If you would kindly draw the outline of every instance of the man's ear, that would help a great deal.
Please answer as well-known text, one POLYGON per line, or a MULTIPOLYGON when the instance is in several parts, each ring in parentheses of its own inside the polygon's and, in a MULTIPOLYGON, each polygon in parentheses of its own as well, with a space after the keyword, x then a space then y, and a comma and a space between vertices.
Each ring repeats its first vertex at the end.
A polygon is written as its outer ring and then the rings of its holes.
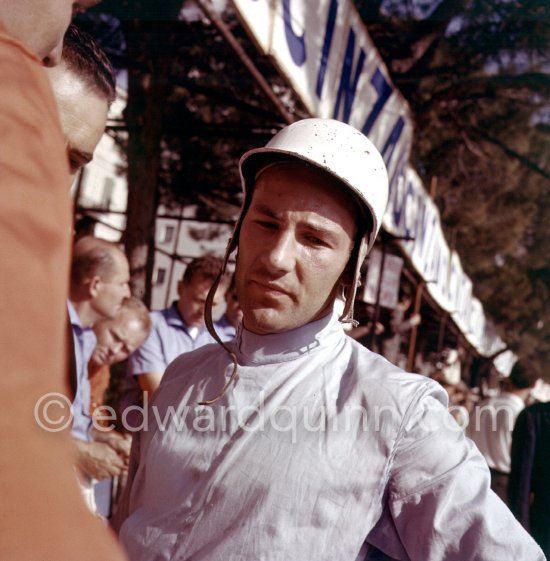
POLYGON ((88 292, 91 297, 94 298, 98 295, 102 281, 101 277, 96 275, 97 276, 93 276, 87 285, 88 289, 88 292))
POLYGON ((358 258, 360 248, 361 240, 359 237, 355 242, 351 252, 347 263, 341 275, 340 279, 340 283, 343 288, 349 287, 353 284, 354 280, 355 270, 358 258))

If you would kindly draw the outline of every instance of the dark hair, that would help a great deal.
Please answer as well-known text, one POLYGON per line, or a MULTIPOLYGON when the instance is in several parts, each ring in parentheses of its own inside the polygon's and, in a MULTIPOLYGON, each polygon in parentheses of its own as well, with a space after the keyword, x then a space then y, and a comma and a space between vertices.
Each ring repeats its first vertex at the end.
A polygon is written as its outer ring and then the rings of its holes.
POLYGON ((71 284, 76 287, 95 275, 105 278, 116 272, 116 266, 115 253, 120 251, 115 244, 101 239, 90 236, 86 236, 79 239, 75 244, 73 250, 73 256, 71 266, 71 284))
POLYGON ((62 56, 62 61, 66 64, 67 68, 79 77, 94 91, 100 95, 111 105, 116 97, 116 74, 109 60, 90 35, 71 23, 64 37, 62 56))
POLYGON ((223 262, 221 258, 209 255, 205 256, 199 257, 192 260, 187 266, 182 278, 182 282, 188 284, 194 281, 194 279, 199 278, 206 280, 214 281, 217 277, 221 270, 223 262))
POLYGON ((540 376, 539 373, 532 363, 525 359, 519 359, 513 366, 509 378, 510 383, 517 389, 525 389, 533 387, 540 376))

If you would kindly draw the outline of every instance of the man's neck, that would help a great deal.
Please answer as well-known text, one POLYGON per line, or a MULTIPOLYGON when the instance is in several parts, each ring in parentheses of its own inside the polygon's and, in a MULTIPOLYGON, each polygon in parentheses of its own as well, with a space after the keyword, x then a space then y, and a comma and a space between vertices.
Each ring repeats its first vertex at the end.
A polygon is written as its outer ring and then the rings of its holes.
POLYGON ((91 328, 98 318, 88 301, 77 301, 71 300, 71 304, 72 304, 77 314, 81 324, 82 328, 91 328))

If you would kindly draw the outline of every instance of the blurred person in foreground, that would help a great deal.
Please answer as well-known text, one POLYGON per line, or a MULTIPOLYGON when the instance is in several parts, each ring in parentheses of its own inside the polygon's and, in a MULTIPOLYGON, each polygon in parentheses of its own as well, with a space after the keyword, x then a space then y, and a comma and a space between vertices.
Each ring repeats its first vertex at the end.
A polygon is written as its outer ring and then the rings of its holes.
POLYGON ((531 391, 539 377, 538 372, 529 361, 523 359, 516 362, 513 366, 509 376, 504 381, 503 390, 499 395, 490 397, 480 402, 472 411, 468 428, 468 435, 475 443, 487 462, 491 473, 491 487, 505 503, 508 499, 508 484, 511 468, 511 455, 512 433, 517 416, 524 408, 530 396, 531 391))
POLYGON ((511 469, 508 492, 509 504, 510 508, 520 522, 531 534, 543 550, 546 556, 550 556, 550 402, 532 404, 527 407, 518 415, 512 436, 511 469))
MULTIPOLYGON (((221 268, 222 262, 220 258, 212 256, 204 256, 193 259, 187 266, 177 289, 179 298, 169 308, 151 312, 152 328, 151 333, 144 343, 129 359, 129 375, 136 378, 143 392, 150 396, 158 386, 165 370, 169 363, 181 354, 195 349, 214 341, 204 324, 204 311, 207 295, 221 268)), ((223 294, 222 290, 229 282, 229 278, 225 277, 220 291, 216 296, 215 307, 223 294)))
POLYGON ((97 45, 91 36, 72 24, 67 31, 63 42, 62 57, 59 64, 46 70, 57 104, 69 163, 71 180, 75 177, 77 172, 92 160, 94 152, 105 130, 109 108, 116 98, 116 77, 113 67, 105 54, 97 45))
POLYGON ((72 447, 65 427, 69 406, 63 395, 66 390, 66 310, 70 257, 71 208, 68 190, 69 176, 65 147, 55 101, 43 67, 56 65, 60 59, 63 36, 70 22, 73 11, 87 8, 96 3, 92 0, 77 2, 65 0, 0 0, 0 131, 2 147, 0 151, 0 210, 0 239, 2 250, 0 353, 2 357, 2 393, 5 398, 0 417, 0 431, 3 436, 0 448, 0 476, 1 516, 0 559, 77 559, 84 561, 105 558, 117 560, 124 558, 102 526, 85 510, 74 479, 72 447), (44 294, 44 286, 48 287, 47 297, 37 302, 37 295, 44 294))
MULTIPOLYGON (((148 427, 134 436, 126 491, 114 523, 132 561, 187 559, 212 561, 274 559, 318 560, 391 559, 405 561, 544 560, 542 552, 491 489, 486 462, 448 413, 446 394, 438 384, 422 376, 406 373, 346 335, 340 321, 350 320, 362 262, 375 240, 388 199, 388 180, 384 162, 374 145, 356 129, 332 119, 303 119, 284 128, 263 148, 248 151, 239 162, 246 199, 224 262, 236 248, 236 287, 243 314, 243 325, 232 342, 206 346, 177 358, 169 367, 150 404, 148 427), (342 315, 334 310, 334 302, 341 294, 346 298, 342 315)), ((206 307, 206 321, 210 328, 213 285, 206 307)))

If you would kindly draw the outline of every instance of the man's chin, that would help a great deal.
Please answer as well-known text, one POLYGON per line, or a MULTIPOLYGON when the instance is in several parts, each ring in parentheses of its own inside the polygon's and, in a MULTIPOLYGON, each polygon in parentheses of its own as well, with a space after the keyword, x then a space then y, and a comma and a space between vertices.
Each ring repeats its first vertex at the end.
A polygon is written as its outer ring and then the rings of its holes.
POLYGON ((255 310, 243 317, 243 325, 247 330, 259 335, 266 335, 280 333, 293 329, 294 327, 286 316, 275 310, 271 309, 258 309, 260 310, 255 310))

